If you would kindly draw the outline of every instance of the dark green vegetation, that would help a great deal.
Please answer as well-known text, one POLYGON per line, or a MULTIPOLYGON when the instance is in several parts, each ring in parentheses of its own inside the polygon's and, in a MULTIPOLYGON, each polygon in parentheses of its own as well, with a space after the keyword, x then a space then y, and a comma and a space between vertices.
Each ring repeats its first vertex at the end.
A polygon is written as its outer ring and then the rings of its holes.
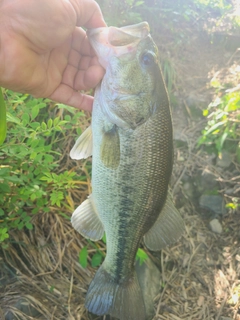
POLYGON ((6 135, 6 107, 2 92, 2 90, 0 87, 0 145, 4 142, 6 135))
POLYGON ((7 108, 7 138, 4 144, 0 148, 0 157, 1 161, 0 170, 0 227, 0 242, 6 246, 8 243, 3 241, 9 237, 8 232, 10 230, 32 229, 31 219, 34 214, 42 212, 47 212, 51 211, 53 206, 58 207, 59 214, 63 215, 68 219, 66 213, 72 210, 68 194, 71 189, 77 189, 81 181, 86 183, 86 176, 82 173, 80 177, 65 164, 69 162, 68 156, 65 152, 71 137, 81 133, 78 125, 80 117, 86 118, 82 112, 77 112, 71 108, 61 105, 57 106, 46 99, 35 99, 28 95, 19 94, 8 91, 4 91, 7 108))

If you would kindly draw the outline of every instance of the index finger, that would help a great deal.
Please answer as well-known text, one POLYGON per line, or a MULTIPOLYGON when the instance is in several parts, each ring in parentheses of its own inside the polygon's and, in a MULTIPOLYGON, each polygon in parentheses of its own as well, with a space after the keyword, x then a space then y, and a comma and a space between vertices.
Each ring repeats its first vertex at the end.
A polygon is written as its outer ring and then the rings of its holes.
POLYGON ((105 27, 107 26, 104 20, 101 9, 100 8, 96 1, 92 0, 70 0, 77 14, 77 26, 83 26, 87 28, 92 28, 105 27))
POLYGON ((59 85, 59 86, 49 97, 50 99, 55 101, 58 102, 63 103, 67 105, 72 106, 78 109, 89 111, 92 111, 93 99, 93 97, 74 90, 69 86, 63 83, 59 85))

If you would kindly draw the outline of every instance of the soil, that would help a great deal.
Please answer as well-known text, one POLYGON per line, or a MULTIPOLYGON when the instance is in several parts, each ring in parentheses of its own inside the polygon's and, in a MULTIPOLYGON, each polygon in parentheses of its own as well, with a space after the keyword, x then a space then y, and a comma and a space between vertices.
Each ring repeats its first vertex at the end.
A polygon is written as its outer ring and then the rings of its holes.
MULTIPOLYGON (((222 28, 213 32, 214 18, 211 14, 206 28, 204 21, 195 22, 180 20, 178 35, 182 33, 184 37, 179 36, 180 42, 176 47, 176 31, 169 31, 164 25, 153 35, 159 49, 163 67, 168 61, 168 72, 174 73, 170 90, 174 128, 175 148, 176 153, 172 183, 176 203, 185 222, 185 233, 177 243, 159 253, 147 252, 162 272, 161 285, 162 289, 155 299, 155 315, 153 319, 176 320, 240 320, 240 211, 229 210, 225 215, 217 218, 221 221, 223 229, 222 234, 216 234, 209 229, 209 219, 198 206, 197 199, 189 198, 183 187, 186 175, 193 182, 197 173, 207 169, 215 176, 219 183, 219 193, 228 199, 225 193, 229 182, 234 180, 239 187, 239 164, 234 163, 230 171, 217 169, 209 155, 196 148, 198 137, 206 122, 202 112, 214 98, 215 90, 210 86, 211 78, 217 78, 226 83, 232 81, 234 85, 239 76, 240 54, 240 36, 222 28), (179 140, 184 144, 179 147, 179 140)), ((96 269, 91 267, 83 268, 78 262, 79 251, 88 243, 74 231, 69 221, 57 213, 58 209, 53 209, 51 213, 40 213, 33 218, 34 229, 26 232, 16 231, 11 234, 12 243, 0 252, 0 319, 85 320, 93 317, 84 309, 84 296, 96 269)), ((76 206, 88 195, 90 183, 89 178, 89 186, 72 194, 76 206)), ((73 162, 76 170, 84 170, 86 162, 80 163, 73 162)), ((104 252, 104 244, 100 242, 97 247, 104 252)), ((108 317, 101 317, 98 319, 108 319, 108 317)))

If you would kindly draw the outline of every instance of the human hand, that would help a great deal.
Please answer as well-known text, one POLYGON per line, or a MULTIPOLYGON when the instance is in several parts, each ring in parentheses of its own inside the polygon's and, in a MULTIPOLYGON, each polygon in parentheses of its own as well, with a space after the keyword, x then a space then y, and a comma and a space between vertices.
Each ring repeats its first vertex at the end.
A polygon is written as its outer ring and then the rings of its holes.
POLYGON ((0 86, 16 91, 31 94, 36 97, 47 97, 53 100, 82 109, 91 110, 93 98, 76 90, 87 90, 95 87, 104 75, 104 70, 100 65, 94 52, 89 43, 84 30, 79 27, 93 28, 106 26, 100 8, 94 0, 20 0, 2 0, 0 4, 0 86))

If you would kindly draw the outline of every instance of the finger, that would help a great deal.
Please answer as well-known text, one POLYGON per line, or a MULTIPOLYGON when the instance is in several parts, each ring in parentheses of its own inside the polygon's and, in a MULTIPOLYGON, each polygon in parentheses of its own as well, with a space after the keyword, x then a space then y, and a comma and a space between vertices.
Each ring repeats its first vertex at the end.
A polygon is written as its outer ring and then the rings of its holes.
MULTIPOLYGON (((74 85, 75 83, 75 78, 78 72, 78 67, 76 67, 72 65, 68 65, 64 72, 62 79, 62 84, 64 84, 68 86, 77 90, 74 85)), ((85 87, 79 87, 78 90, 85 90, 85 87)))
POLYGON ((77 14, 77 25, 80 26, 84 26, 87 28, 92 28, 105 27, 106 25, 100 8, 98 4, 93 0, 81 0, 83 1, 70 0, 77 14))
POLYGON ((93 97, 89 96, 73 90, 73 89, 68 86, 64 84, 60 84, 58 88, 48 97, 52 100, 80 109, 88 111, 92 111, 93 99, 93 97))
POLYGON ((67 85, 77 90, 87 90, 96 86, 101 80, 104 75, 105 71, 102 66, 100 66, 98 61, 96 57, 93 58, 85 56, 81 57, 77 55, 75 51, 70 54, 71 60, 64 71, 62 79, 62 83, 67 85))
POLYGON ((69 64, 73 67, 77 69, 79 68, 80 61, 82 56, 81 55, 80 53, 75 50, 71 50, 68 57, 68 64, 69 64))
POLYGON ((94 56, 95 54, 95 53, 92 47, 89 42, 88 37, 87 39, 86 33, 82 28, 76 27, 72 35, 72 48, 78 52, 83 55, 90 56, 94 56))
POLYGON ((105 71, 102 67, 98 65, 99 66, 93 65, 95 66, 91 66, 85 71, 80 71, 76 74, 75 79, 74 85, 74 89, 79 90, 88 90, 88 89, 96 87, 99 82, 100 82, 104 75, 105 71))

